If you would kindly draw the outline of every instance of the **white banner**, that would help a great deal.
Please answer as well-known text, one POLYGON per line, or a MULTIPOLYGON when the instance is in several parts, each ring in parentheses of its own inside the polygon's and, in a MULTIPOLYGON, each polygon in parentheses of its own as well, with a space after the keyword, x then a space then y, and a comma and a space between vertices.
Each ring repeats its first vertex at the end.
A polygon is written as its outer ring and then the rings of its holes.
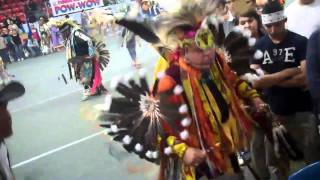
POLYGON ((84 10, 90 9, 103 6, 103 0, 50 0, 50 2, 52 10, 54 16, 58 16, 71 13, 78 12, 84 10))

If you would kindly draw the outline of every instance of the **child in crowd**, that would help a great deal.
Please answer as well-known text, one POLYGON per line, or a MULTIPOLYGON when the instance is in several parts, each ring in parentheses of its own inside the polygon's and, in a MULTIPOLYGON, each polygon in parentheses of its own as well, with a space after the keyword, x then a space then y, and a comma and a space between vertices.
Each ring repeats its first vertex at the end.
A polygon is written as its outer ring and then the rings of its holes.
POLYGON ((32 57, 36 57, 42 54, 41 51, 40 47, 38 43, 35 39, 32 38, 32 36, 29 36, 27 42, 27 48, 29 52, 30 52, 32 57))

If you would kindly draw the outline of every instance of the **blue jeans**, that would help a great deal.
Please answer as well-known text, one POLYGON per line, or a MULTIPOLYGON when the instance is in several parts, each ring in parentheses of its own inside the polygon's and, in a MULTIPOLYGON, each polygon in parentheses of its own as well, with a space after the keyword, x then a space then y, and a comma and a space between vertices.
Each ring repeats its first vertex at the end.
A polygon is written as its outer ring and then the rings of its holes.
POLYGON ((19 45, 14 45, 14 51, 15 49, 14 58, 16 62, 18 59, 24 58, 23 45, 21 44, 19 45))
POLYGON ((35 47, 27 47, 27 48, 31 55, 33 57, 41 55, 41 51, 39 47, 33 46, 35 47))
POLYGON ((136 42, 134 37, 133 39, 128 41, 126 44, 126 46, 129 52, 131 58, 134 62, 136 59, 136 42))
POLYGON ((0 56, 2 59, 4 63, 9 63, 10 62, 10 58, 8 53, 8 49, 6 48, 4 49, 0 49, 0 56))

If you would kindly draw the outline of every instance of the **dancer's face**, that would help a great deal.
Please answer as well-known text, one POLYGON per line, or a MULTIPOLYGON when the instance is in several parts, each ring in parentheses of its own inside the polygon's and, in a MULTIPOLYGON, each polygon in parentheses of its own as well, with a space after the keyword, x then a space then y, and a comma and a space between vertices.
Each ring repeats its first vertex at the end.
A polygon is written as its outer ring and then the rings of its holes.
POLYGON ((204 49, 206 50, 201 49, 195 45, 193 45, 185 48, 184 56, 187 63, 188 64, 193 67, 197 69, 202 71, 206 71, 209 70, 214 61, 215 57, 215 50, 214 48, 204 49))

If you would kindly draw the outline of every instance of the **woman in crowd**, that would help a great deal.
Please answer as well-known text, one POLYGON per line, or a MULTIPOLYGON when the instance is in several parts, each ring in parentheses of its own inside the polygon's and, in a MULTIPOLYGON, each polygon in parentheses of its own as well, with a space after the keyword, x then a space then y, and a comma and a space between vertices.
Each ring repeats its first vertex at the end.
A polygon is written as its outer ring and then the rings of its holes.
POLYGON ((14 57, 15 61, 20 61, 24 60, 24 56, 22 40, 21 39, 17 29, 12 29, 12 36, 11 34, 13 44, 14 46, 14 57))

